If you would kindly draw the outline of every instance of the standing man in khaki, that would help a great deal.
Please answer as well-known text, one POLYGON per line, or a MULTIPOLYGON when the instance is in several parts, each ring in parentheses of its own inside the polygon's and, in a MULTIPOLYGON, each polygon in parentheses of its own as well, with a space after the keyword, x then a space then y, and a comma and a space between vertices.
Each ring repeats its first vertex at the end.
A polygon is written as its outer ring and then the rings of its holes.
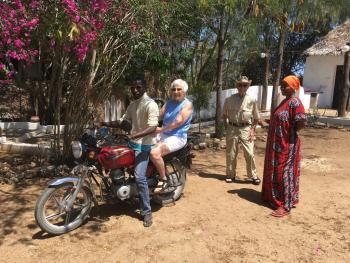
POLYGON ((247 175, 252 181, 253 185, 259 185, 261 181, 257 176, 254 152, 255 128, 260 119, 257 102, 246 93, 252 81, 245 76, 243 76, 235 83, 239 92, 225 99, 223 111, 223 117, 226 133, 226 173, 227 175, 226 182, 230 183, 235 181, 238 149, 238 143, 241 142, 243 148, 246 165, 247 175))

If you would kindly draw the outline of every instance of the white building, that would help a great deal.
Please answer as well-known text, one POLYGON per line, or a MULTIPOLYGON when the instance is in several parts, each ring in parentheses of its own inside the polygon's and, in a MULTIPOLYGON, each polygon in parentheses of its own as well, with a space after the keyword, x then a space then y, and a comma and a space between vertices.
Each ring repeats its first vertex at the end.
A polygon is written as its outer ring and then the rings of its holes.
POLYGON ((320 41, 305 51, 305 55, 307 55, 304 73, 303 85, 306 91, 316 92, 319 94, 317 106, 320 108, 337 108, 338 102, 338 91, 341 86, 343 81, 344 61, 344 53, 342 49, 350 40, 350 18, 345 23, 337 27, 331 31, 320 41))

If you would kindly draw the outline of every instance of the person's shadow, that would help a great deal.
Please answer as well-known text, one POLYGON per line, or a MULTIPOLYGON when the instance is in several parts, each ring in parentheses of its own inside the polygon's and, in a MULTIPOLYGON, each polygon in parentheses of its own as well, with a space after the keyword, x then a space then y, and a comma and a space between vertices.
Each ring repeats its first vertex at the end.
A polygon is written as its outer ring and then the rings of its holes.
MULTIPOLYGON (((125 202, 118 202, 104 203, 93 207, 90 213, 89 218, 78 228, 82 228, 82 238, 87 233, 96 233, 101 232, 100 225, 110 220, 111 217, 128 216, 132 218, 141 219, 140 213, 135 211, 138 210, 139 206, 138 202, 127 201, 125 202)), ((56 237, 56 235, 52 235, 40 230, 32 236, 32 239, 37 239, 41 240, 56 237)), ((159 205, 152 202, 152 213, 157 211, 163 207, 159 205)), ((30 229, 34 229, 38 227, 34 224, 29 224, 27 227, 30 229)), ((80 231, 74 230, 78 233, 80 231)))
POLYGON ((233 194, 236 194, 241 198, 258 205, 262 206, 269 207, 267 203, 263 202, 261 198, 261 192, 259 192, 253 189, 246 188, 242 188, 240 189, 230 190, 226 192, 233 194))

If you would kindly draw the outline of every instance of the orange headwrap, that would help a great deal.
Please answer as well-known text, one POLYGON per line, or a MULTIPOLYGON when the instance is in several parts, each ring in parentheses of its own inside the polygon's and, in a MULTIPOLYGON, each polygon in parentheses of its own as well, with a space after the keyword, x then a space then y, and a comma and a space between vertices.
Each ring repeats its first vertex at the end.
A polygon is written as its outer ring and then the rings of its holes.
POLYGON ((299 78, 293 75, 290 75, 286 77, 282 80, 287 83, 289 87, 290 87, 296 91, 299 90, 300 86, 300 82, 299 78))

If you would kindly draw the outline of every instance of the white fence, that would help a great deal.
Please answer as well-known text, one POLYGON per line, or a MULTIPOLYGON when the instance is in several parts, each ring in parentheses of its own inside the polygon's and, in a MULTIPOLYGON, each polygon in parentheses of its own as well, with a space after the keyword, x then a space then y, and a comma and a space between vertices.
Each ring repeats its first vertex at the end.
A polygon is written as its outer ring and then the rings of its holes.
MULTIPOLYGON (((200 112, 201 119, 209 119, 215 117, 216 109, 216 92, 211 92, 211 94, 208 109, 202 109, 200 112)), ((260 109, 262 98, 262 86, 250 86, 247 92, 253 99, 257 100, 260 109)), ((303 86, 299 90, 296 95, 300 98, 305 108, 305 109, 309 109, 310 101, 310 93, 304 93, 303 86)), ((221 96, 222 108, 226 98, 238 92, 237 88, 232 89, 222 90, 221 96)), ((272 96, 272 86, 268 86, 267 103, 267 110, 270 110, 271 106, 272 96)), ((284 97, 282 95, 278 88, 278 103, 282 101, 284 97)), ((197 112, 196 110, 193 117, 197 118, 197 112)), ((190 95, 188 99, 191 99, 190 95)))

